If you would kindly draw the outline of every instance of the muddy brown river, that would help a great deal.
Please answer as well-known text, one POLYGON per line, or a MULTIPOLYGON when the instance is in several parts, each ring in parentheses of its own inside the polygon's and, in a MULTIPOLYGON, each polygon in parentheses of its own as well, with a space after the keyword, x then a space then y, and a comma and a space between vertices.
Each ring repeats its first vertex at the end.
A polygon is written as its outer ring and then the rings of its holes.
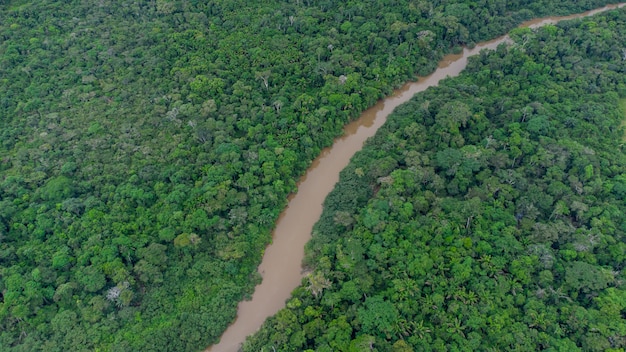
MULTIPOLYGON (((237 352, 247 336, 257 331, 265 320, 283 308, 293 289, 300 285, 303 275, 301 265, 304 254, 305 243, 309 240, 314 223, 319 219, 322 212, 322 203, 339 179, 339 172, 346 167, 351 157, 362 148, 364 142, 382 126, 391 112, 399 105, 408 101, 413 95, 437 84, 443 78, 457 76, 467 66, 467 58, 478 53, 483 49, 495 49, 499 44, 510 41, 507 35, 496 39, 478 44, 472 49, 465 48, 462 53, 446 55, 440 62, 436 71, 427 77, 420 77, 418 81, 408 83, 366 111, 356 120, 345 127, 343 136, 335 140, 332 146, 323 150, 300 180, 297 193, 290 196, 288 205, 278 219, 273 235, 273 243, 267 247, 258 270, 264 280, 257 286, 251 300, 240 302, 236 320, 223 334, 219 343, 208 348, 204 352, 237 352)), ((519 27, 529 27, 534 28, 564 20, 584 17, 626 5, 622 3, 601 8, 580 14, 562 17, 552 17, 533 20, 524 23, 519 27)))

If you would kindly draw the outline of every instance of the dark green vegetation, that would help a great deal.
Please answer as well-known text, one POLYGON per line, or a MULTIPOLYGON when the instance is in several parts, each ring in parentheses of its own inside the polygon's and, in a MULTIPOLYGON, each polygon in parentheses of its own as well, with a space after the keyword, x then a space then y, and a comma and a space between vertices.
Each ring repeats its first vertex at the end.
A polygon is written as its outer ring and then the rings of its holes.
MULTIPOLYGON (((111 350, 119 351, 196 350, 214 341, 234 316, 237 302, 250 293, 257 279, 254 273, 275 220, 309 161, 338 134, 349 119, 415 73, 428 73, 446 49, 498 35, 530 16, 574 12, 599 6, 606 1, 539 1, 477 2, 397 1, 392 3, 298 0, 289 2, 245 1, 20 1, 2 0, 0 8, 0 350, 24 351, 111 350)), ((385 176, 396 165, 392 153, 372 176, 385 176)))
POLYGON ((266 323, 260 332, 247 341, 246 351, 272 350, 289 351, 462 351, 510 350, 527 351, 623 351, 626 344, 626 155, 620 146, 623 131, 618 128, 625 115, 618 102, 626 97, 626 11, 622 10, 538 30, 513 30, 516 44, 472 57, 466 73, 416 97, 399 108, 342 173, 341 181, 327 199, 324 214, 307 249, 307 263, 316 270, 293 295, 286 308, 266 323))
MULTIPOLYGON (((623 98, 620 103, 622 109, 623 117, 622 121, 621 126, 622 127, 626 128, 626 102, 626 98, 623 98)), ((622 139, 622 141, 626 142, 626 129, 625 130, 622 139)))

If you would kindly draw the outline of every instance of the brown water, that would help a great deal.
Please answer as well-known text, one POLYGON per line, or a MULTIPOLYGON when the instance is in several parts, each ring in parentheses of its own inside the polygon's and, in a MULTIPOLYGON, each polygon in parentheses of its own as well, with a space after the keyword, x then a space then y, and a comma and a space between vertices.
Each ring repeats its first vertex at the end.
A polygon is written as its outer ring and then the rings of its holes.
MULTIPOLYGON (((247 336, 257 331, 265 320, 283 308, 293 289, 300 285, 303 275, 301 265, 304 254, 305 243, 309 240, 314 223, 319 219, 322 212, 322 203, 339 179, 339 172, 346 167, 351 157, 362 148, 364 141, 375 134, 379 127, 383 125, 387 117, 397 106, 408 101, 413 95, 437 84, 442 78, 457 76, 467 66, 467 58, 478 53, 483 49, 495 49, 499 44, 510 41, 507 35, 494 40, 482 43, 471 49, 465 48, 462 53, 447 55, 440 62, 438 68, 434 73, 415 82, 408 83, 363 113, 360 118, 345 127, 343 136, 337 139, 331 147, 324 149, 319 157, 315 159, 306 173, 298 183, 298 192, 290 196, 288 205, 278 219, 273 236, 273 243, 267 247, 258 270, 263 278, 262 283, 257 286, 251 300, 239 303, 237 318, 222 336, 219 344, 209 347, 205 352, 236 352, 247 336)), ((573 16, 544 18, 525 22, 521 26, 534 28, 566 19, 580 18, 625 5, 624 3, 598 9, 573 16)))

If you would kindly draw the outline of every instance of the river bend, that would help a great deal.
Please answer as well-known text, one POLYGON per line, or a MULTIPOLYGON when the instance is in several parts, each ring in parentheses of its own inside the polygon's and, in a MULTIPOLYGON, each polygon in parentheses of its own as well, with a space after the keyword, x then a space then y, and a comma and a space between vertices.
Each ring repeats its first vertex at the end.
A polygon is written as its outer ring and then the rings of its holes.
MULTIPOLYGON (((483 49, 495 49, 499 44, 511 41, 507 35, 479 44, 472 49, 464 48, 462 53, 446 55, 440 62, 436 71, 428 76, 419 78, 417 82, 409 82, 389 96, 367 110, 356 120, 345 127, 343 136, 335 140, 334 144, 321 152, 298 183, 298 191, 290 196, 287 208, 281 213, 273 233, 273 242, 267 247, 258 270, 264 280, 257 286, 251 300, 240 302, 236 321, 228 327, 218 344, 207 348, 206 352, 237 352, 247 336, 256 332, 267 318, 273 315, 283 308, 293 289, 300 285, 303 275, 301 265, 304 254, 304 247, 310 238, 313 226, 323 212, 322 203, 339 179, 339 172, 347 166, 351 157, 362 148, 364 142, 376 132, 385 122, 389 114, 398 106, 408 101, 413 95, 437 84, 444 78, 457 76, 466 67, 469 56, 476 55, 483 49)), ((535 28, 565 20, 585 17, 626 5, 621 3, 578 14, 561 17, 550 17, 523 22, 520 27, 535 28)))

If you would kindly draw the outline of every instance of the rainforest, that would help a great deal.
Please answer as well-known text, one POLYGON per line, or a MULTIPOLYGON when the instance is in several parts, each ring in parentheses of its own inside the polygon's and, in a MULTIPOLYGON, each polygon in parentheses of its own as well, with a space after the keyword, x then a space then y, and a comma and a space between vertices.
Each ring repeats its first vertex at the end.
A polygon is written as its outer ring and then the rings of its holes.
POLYGON ((399 108, 343 172, 339 183, 326 201, 324 213, 307 248, 306 264, 315 269, 282 310, 246 343, 244 351, 270 350, 291 351, 474 351, 478 350, 623 351, 626 346, 626 221, 626 162, 622 124, 626 117, 626 51, 623 39, 626 34, 626 10, 537 29, 517 29, 510 32, 514 43, 474 57, 461 77, 447 80, 399 108))
POLYGON ((626 11, 619 10, 535 30, 514 28, 522 21, 541 16, 575 13, 606 5, 606 1, 269 1, 49 1, 1 0, 0 5, 0 349, 6 351, 197 351, 214 343, 234 319, 238 302, 250 296, 260 277, 256 270, 276 221, 310 162, 342 132, 342 127, 402 83, 433 71, 442 55, 509 32, 514 42, 474 58, 461 78, 450 79, 401 106, 343 172, 307 247, 305 266, 311 272, 284 308, 244 345, 245 350, 395 351, 516 349, 521 350, 622 350, 626 347, 625 236, 626 159, 623 151, 626 87, 626 11))

